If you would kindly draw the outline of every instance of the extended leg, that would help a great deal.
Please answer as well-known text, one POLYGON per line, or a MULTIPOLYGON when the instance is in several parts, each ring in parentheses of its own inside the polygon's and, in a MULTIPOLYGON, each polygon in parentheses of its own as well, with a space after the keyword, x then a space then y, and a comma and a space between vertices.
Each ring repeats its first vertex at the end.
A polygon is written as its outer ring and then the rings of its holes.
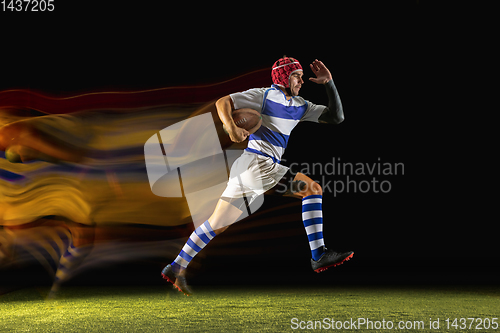
POLYGON ((188 295, 192 293, 186 282, 185 276, 186 268, 194 257, 217 235, 223 232, 230 225, 237 221, 242 213, 238 205, 234 206, 235 202, 231 203, 230 200, 226 200, 220 199, 213 213, 210 218, 193 232, 175 260, 170 264, 166 266, 162 272, 162 276, 181 291, 188 295))

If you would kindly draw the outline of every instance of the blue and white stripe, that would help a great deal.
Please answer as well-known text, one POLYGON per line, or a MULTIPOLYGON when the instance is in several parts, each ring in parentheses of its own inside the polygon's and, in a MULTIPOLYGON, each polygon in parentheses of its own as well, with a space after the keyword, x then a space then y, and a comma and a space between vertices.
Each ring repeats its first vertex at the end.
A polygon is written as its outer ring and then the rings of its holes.
POLYGON ((200 225, 190 236, 188 240, 182 249, 177 257, 172 264, 173 269, 178 271, 181 267, 186 268, 190 262, 198 252, 202 250, 216 235, 212 229, 207 219, 207 221, 204 224, 200 225))
POLYGON ((324 242, 323 235, 323 225, 322 202, 322 195, 309 195, 311 196, 304 197, 302 201, 302 217, 313 259, 318 260, 323 253, 324 242))
POLYGON ((61 257, 59 263, 54 279, 53 285, 51 290, 54 292, 58 290, 61 285, 72 277, 76 270, 83 262, 92 250, 93 248, 93 244, 82 245, 77 247, 74 246, 72 242, 71 242, 66 251, 61 257))
POLYGON ((272 158, 275 163, 279 163, 287 145, 290 134, 293 129, 300 121, 307 110, 308 105, 306 101, 300 97, 295 97, 286 101, 286 97, 282 91, 274 86, 267 90, 264 96, 261 113, 262 117, 262 125, 256 132, 250 135, 248 144, 247 151, 272 158))

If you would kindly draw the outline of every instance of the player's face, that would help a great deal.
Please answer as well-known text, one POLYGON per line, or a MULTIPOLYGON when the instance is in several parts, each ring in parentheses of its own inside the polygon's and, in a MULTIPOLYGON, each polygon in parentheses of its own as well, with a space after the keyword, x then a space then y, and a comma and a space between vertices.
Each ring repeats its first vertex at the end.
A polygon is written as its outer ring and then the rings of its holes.
POLYGON ((304 82, 302 79, 303 73, 303 71, 299 71, 292 73, 292 75, 290 77, 290 90, 292 94, 292 96, 298 96, 299 92, 301 87, 304 82))

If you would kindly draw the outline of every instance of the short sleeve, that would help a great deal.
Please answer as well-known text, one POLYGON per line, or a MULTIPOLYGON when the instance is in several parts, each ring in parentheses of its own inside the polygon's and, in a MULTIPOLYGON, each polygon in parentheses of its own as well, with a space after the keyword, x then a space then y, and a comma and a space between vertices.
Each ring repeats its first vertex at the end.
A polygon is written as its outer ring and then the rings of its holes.
POLYGON ((232 94, 230 96, 233 102, 235 109, 249 108, 258 111, 259 113, 261 112, 263 100, 266 88, 254 88, 245 91, 232 94))
POLYGON ((308 101, 306 101, 308 106, 307 110, 303 117, 302 117, 300 121, 307 121, 319 123, 318 119, 327 108, 326 106, 322 105, 317 105, 308 101))

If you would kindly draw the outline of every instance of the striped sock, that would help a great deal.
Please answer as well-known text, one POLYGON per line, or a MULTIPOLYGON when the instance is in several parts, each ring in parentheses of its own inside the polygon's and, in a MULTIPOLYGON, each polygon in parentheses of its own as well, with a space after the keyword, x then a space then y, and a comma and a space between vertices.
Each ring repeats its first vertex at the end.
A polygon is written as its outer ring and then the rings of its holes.
POLYGON ((92 250, 93 246, 92 244, 75 247, 71 241, 66 251, 62 256, 59 262, 54 281, 54 285, 59 285, 67 281, 74 275, 75 271, 82 263, 92 250))
POLYGON ((171 264, 174 271, 178 273, 181 268, 186 268, 195 255, 205 247, 216 235, 207 220, 204 224, 200 225, 190 236, 188 240, 184 246, 175 260, 171 264))
POLYGON ((302 199, 302 216, 303 222, 307 235, 313 259, 316 261, 320 258, 324 250, 323 228, 322 207, 322 195, 310 195, 302 199))

